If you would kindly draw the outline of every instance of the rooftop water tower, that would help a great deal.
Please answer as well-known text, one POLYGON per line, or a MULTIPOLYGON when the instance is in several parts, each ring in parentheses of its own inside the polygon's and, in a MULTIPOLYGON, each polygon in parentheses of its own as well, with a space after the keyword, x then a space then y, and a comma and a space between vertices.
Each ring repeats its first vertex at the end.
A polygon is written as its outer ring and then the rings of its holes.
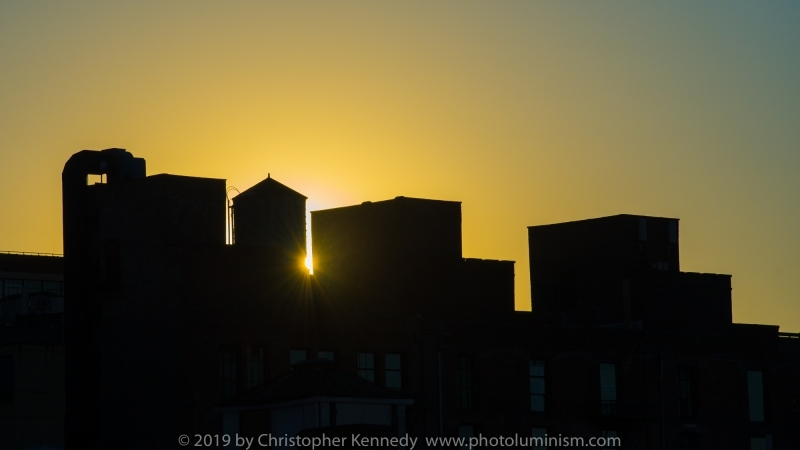
POLYGON ((306 197, 269 177, 233 198, 234 245, 256 246, 264 248, 268 251, 269 255, 277 260, 295 261, 298 265, 302 265, 306 257, 306 197))

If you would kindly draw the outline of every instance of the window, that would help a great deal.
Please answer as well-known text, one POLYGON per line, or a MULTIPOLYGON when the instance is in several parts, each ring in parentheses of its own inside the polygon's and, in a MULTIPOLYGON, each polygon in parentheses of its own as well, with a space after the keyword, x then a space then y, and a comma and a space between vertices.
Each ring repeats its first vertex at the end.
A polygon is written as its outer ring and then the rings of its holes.
POLYGON ((639 240, 642 241, 647 241, 648 236, 647 229, 647 219, 643 217, 638 218, 639 227, 638 225, 639 231, 639 240))
POLYGON ((610 450, 615 449, 621 448, 621 443, 617 435, 616 431, 612 430, 602 431, 602 435, 603 441, 599 443, 605 445, 601 448, 610 450))
POLYGON ((547 448, 546 444, 547 432, 546 428, 532 428, 532 436, 533 440, 532 445, 532 449, 537 450, 546 450, 547 448))
POLYGON ((750 440, 750 450, 768 450, 767 443, 767 439, 763 437, 752 437, 750 440))
POLYGON ((289 353, 290 361, 290 365, 302 361, 306 359, 306 351, 304 350, 290 350, 290 355, 289 353))
POLYGON ((220 374, 222 394, 223 398, 229 398, 236 394, 237 390, 237 377, 238 355, 237 348, 234 346, 222 346, 220 349, 221 356, 220 363, 220 374))
POLYGON ((52 293, 57 296, 63 296, 63 283, 59 281, 44 281, 42 289, 46 292, 52 293))
POLYGON ((3 298, 8 296, 21 294, 22 290, 22 280, 12 280, 6 279, 8 280, 4 280, 4 289, 3 298))
POLYGON ((544 361, 529 361, 530 400, 530 405, 531 411, 545 411, 545 365, 544 361))
POLYGON ((600 364, 600 386, 601 408, 602 414, 608 416, 617 416, 617 403, 616 380, 616 369, 615 364, 600 364))
POLYGON ((41 292, 42 290, 42 281, 38 280, 23 280, 23 285, 27 290, 27 292, 32 293, 41 292))
POLYGON ((668 239, 670 244, 677 244, 678 226, 678 220, 669 220, 668 225, 668 239))
POLYGON ((87 177, 87 185, 101 184, 105 184, 103 182, 103 175, 101 174, 88 174, 87 177))
POLYGON ((696 450, 699 448, 698 443, 698 437, 697 433, 681 433, 681 445, 680 450, 696 450))
POLYGON ((322 358, 327 359, 331 361, 334 361, 334 352, 332 351, 318 351, 318 358, 322 358))
POLYGON ((0 299, 8 296, 21 294, 23 287, 26 288, 28 293, 45 292, 51 293, 57 296, 63 296, 63 281, 24 280, 4 279, 0 279, 0 299))
POLYGON ((696 415, 695 388, 695 373, 694 368, 683 366, 678 368, 679 382, 680 416, 684 419, 693 419, 696 415))
POLYGON ((469 450, 470 446, 469 439, 474 437, 474 427, 471 425, 459 425, 459 438, 464 438, 464 444, 460 448, 463 450, 469 450))
POLYGON ((395 354, 387 353, 385 356, 385 384, 387 388, 400 389, 402 386, 401 354, 395 354))
POLYGON ((373 353, 358 353, 358 376, 361 378, 371 382, 375 382, 375 359, 373 353))
POLYGON ((471 408, 475 406, 475 367, 474 358, 471 356, 459 355, 458 378, 459 400, 459 406, 462 408, 471 408))
POLYGON ((757 422, 764 422, 765 418, 764 403, 763 372, 759 371, 747 371, 749 409, 749 413, 750 421, 757 422))
POLYGON ((12 398, 14 391, 14 378, 13 355, 2 355, 0 358, 0 403, 10 400, 12 398))
POLYGON ((264 348, 260 347, 249 347, 247 355, 247 388, 249 389, 264 382, 265 368, 264 348))

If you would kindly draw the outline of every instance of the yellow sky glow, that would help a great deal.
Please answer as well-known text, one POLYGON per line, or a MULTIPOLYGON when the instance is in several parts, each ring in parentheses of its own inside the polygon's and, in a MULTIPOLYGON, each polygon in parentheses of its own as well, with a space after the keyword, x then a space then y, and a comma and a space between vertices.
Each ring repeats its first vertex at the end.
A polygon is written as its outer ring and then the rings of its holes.
POLYGON ((464 257, 516 260, 517 308, 529 306, 526 226, 624 213, 681 218, 681 262, 683 270, 733 274, 734 321, 779 324, 784 331, 800 331, 800 212, 797 201, 800 184, 800 8, 796 2, 757 4, 741 1, 658 4, 634 2, 328 2, 76 2, 0 2, 0 190, 3 202, 0 250, 61 252, 60 172, 66 159, 77 150, 122 147, 147 160, 149 174, 166 173, 223 178, 242 191, 271 174, 274 178, 307 196, 310 210, 406 196, 463 201, 464 257))

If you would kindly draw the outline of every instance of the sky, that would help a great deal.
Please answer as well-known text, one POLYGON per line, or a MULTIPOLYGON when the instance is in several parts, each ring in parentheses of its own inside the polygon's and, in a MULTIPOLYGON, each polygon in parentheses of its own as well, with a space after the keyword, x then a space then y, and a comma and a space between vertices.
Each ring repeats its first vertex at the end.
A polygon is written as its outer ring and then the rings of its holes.
POLYGON ((0 10, 0 250, 62 253, 60 172, 70 155, 82 149, 124 148, 147 161, 148 174, 165 173, 221 178, 242 191, 268 175, 307 196, 310 211, 405 196, 462 201, 464 257, 515 260, 517 309, 530 309, 527 226, 627 213, 680 218, 681 269, 685 271, 732 274, 734 322, 780 324, 782 331, 800 332, 800 44, 800 3, 794 1, 608 2, 516 1, 359 2, 199 1, 32 2, 4 0, 0 10))

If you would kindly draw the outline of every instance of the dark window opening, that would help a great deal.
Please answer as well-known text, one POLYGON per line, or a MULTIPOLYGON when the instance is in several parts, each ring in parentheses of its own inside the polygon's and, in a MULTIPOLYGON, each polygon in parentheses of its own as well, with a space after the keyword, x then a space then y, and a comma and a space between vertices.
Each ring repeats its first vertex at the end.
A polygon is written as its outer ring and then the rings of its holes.
POLYGON ((680 450, 696 450, 699 448, 698 443, 698 435, 695 433, 681 433, 681 445, 680 450))
POLYGON ((13 295, 18 295, 22 293, 23 280, 18 280, 7 279, 3 281, 3 297, 7 297, 13 295))
POLYGON ((307 359, 306 354, 306 350, 290 350, 289 356, 290 364, 290 365, 304 360, 307 359))
POLYGON ((42 281, 38 280, 23 280, 23 285, 26 289, 28 293, 37 293, 43 291, 42 285, 42 281))
POLYGON ((532 428, 532 439, 533 437, 532 445, 532 449, 537 450, 546 450, 547 448, 546 444, 547 434, 547 428, 532 428))
POLYGON ((647 228, 647 219, 642 217, 638 219, 639 225, 639 240, 642 241, 647 241, 648 237, 647 228))
POLYGON ((677 229, 678 221, 676 220, 670 220, 668 226, 668 239, 670 244, 677 244, 677 229))
POLYGON ((475 437, 475 431, 473 425, 459 425, 459 438, 461 438, 463 443, 460 447, 460 449, 465 450, 471 450, 472 446, 469 443, 470 438, 475 437))
POLYGON ((771 445, 767 444, 769 440, 765 437, 751 437, 750 442, 750 450, 771 450, 771 445))
POLYGON ((263 383, 265 376, 265 364, 264 347, 249 347, 247 354, 247 387, 248 389, 260 384, 263 383))
POLYGON ((238 349, 234 346, 222 346, 220 349, 220 369, 221 389, 223 398, 229 398, 237 393, 237 383, 238 349))
POLYGON ((696 416, 696 402, 695 398, 696 394, 695 372, 693 367, 679 367, 679 388, 680 410, 681 419, 694 419, 696 416))
POLYGON ((600 389, 601 411, 604 416, 615 416, 618 414, 617 407, 616 370, 616 365, 614 364, 602 363, 604 364, 600 364, 600 389))
POLYGON ((458 377, 459 401, 459 407, 464 408, 473 408, 476 404, 475 393, 476 389, 475 370, 475 366, 474 357, 470 356, 462 355, 459 356, 458 377))
POLYGON ((402 379, 401 354, 385 354, 385 384, 387 388, 398 389, 402 388, 402 379))
POLYGON ((63 282, 57 281, 42 281, 42 290, 45 292, 51 293, 57 296, 63 296, 63 282))
POLYGON ((600 443, 604 445, 602 448, 608 450, 621 448, 621 442, 615 430, 607 430, 602 432, 603 441, 600 443))
POLYGON ((545 365, 544 361, 529 361, 530 402, 531 411, 545 411, 545 365))
POLYGON ((748 371, 747 374, 749 407, 749 415, 750 421, 757 422, 765 422, 764 394, 763 377, 763 372, 759 371, 748 371))
POLYGON ((357 365, 358 375, 361 378, 371 382, 375 382, 375 355, 372 353, 358 353, 358 361, 357 365))

